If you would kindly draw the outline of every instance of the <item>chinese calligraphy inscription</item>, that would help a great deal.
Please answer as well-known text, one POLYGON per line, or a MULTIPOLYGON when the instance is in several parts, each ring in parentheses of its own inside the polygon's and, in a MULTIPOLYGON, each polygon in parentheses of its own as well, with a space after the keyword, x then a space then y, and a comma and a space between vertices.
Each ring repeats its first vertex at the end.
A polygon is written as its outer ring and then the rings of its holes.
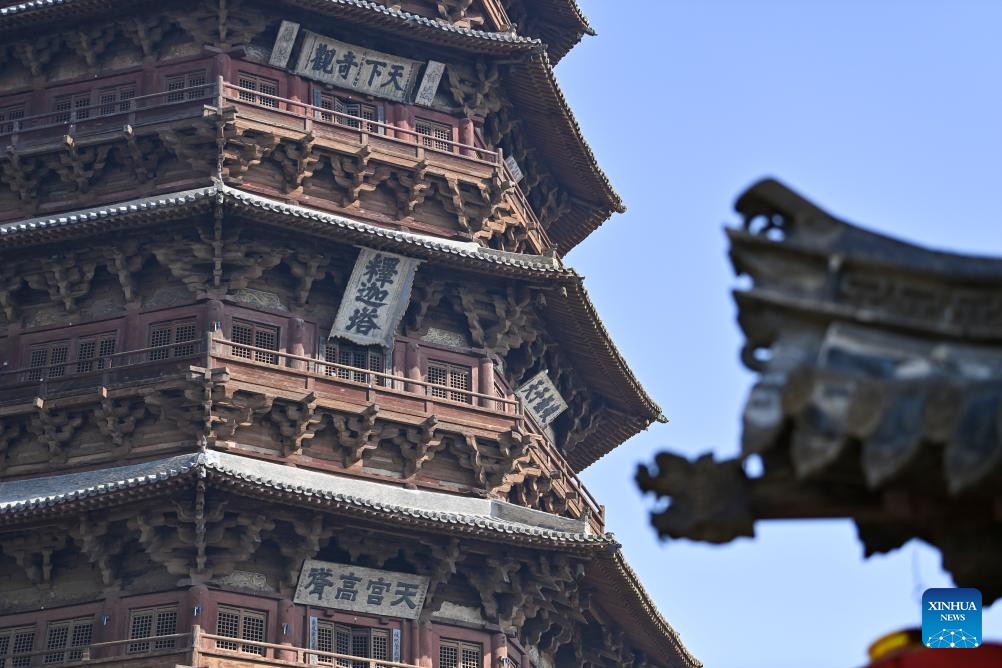
POLYGON ((432 106, 437 91, 445 69, 445 64, 432 60, 428 62, 415 99, 416 104, 427 106, 432 106))
POLYGON ((420 261, 416 259, 384 252, 363 248, 360 253, 340 305, 330 336, 344 338, 361 345, 377 344, 390 347, 396 330, 408 304, 415 271, 420 261))
POLYGON ((280 26, 269 60, 269 64, 276 67, 285 68, 291 55, 292 51, 300 26, 298 23, 283 20, 280 26))
POLYGON ((568 406, 544 369, 526 382, 515 391, 517 395, 523 403, 526 411, 530 413, 541 426, 545 427, 552 423, 568 406))
POLYGON ((296 603, 399 618, 417 619, 424 604, 429 584, 429 577, 365 568, 351 565, 311 560, 306 560, 303 565, 294 599, 296 603))
POLYGON ((295 70, 297 74, 348 89, 401 102, 407 102, 422 62, 399 57, 331 39, 309 31, 303 31, 304 36, 299 58, 295 70))

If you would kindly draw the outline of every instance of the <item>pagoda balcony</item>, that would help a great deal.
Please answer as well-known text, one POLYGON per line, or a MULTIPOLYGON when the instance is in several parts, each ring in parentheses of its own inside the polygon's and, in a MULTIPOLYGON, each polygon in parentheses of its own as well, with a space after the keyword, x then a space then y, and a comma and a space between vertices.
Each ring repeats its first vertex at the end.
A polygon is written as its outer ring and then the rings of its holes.
MULTIPOLYGON (((534 437, 523 466, 544 477, 562 502, 558 514, 587 522, 592 532, 604 533, 605 508, 595 499, 540 426, 523 409, 519 400, 435 384, 416 378, 377 371, 230 341, 210 332, 200 341, 189 341, 122 352, 86 360, 0 372, 0 415, 15 415, 55 406, 88 411, 91 405, 135 395, 137 388, 183 391, 203 382, 216 386, 228 399, 237 394, 266 398, 269 405, 275 401, 297 404, 312 403, 336 414, 361 416, 377 407, 379 419, 417 430, 431 426, 440 431, 495 442, 509 434, 524 433, 534 437)), ((238 439, 215 439, 215 448, 262 459, 343 474, 345 469, 301 451, 293 461, 279 449, 246 446, 238 439)), ((391 484, 402 484, 400 477, 360 474, 391 484)), ((20 475, 8 469, 7 475, 20 475)))
MULTIPOLYGON (((503 150, 471 145, 423 134, 411 129, 240 87, 219 77, 215 83, 139 96, 126 100, 78 106, 0 122, 0 146, 13 162, 70 151, 69 162, 77 161, 85 149, 124 140, 137 161, 145 151, 137 139, 165 132, 175 133, 196 126, 203 121, 232 122, 242 135, 250 130, 252 136, 268 135, 270 142, 308 143, 332 154, 355 157, 363 154, 370 160, 410 174, 419 183, 429 175, 465 185, 485 194, 487 209, 502 201, 525 229, 529 244, 537 252, 546 252, 554 246, 504 159, 503 150)), ((223 169, 225 180, 259 192, 295 199, 300 193, 286 191, 272 193, 244 173, 250 166, 234 158, 238 164, 223 169)), ((168 145, 183 160, 194 162, 191 146, 168 145)), ((307 197, 309 206, 337 209, 320 197, 307 197)), ((211 131, 204 151, 214 151, 217 130, 211 131)), ((88 192, 89 201, 104 199, 98 193, 88 192)), ((231 156, 239 154, 246 143, 229 152, 231 156)), ((50 212, 44 203, 39 203, 38 212, 50 212)), ((260 157, 249 160, 251 166, 260 162, 260 157)), ((38 196, 25 191, 21 196, 38 196)), ((207 171, 202 181, 213 175, 207 171)), ((204 162, 215 166, 215 159, 204 162)), ((53 212, 66 208, 60 204, 53 212)))
POLYGON ((77 666, 97 666, 139 668, 156 668, 168 666, 197 666, 201 668, 245 668, 249 666, 275 666, 290 667, 328 665, 374 668, 421 668, 414 664, 366 658, 285 644, 278 644, 206 633, 199 625, 194 625, 192 632, 108 641, 55 650, 50 649, 11 653, 0 656, 0 666, 59 666, 67 668, 77 666))

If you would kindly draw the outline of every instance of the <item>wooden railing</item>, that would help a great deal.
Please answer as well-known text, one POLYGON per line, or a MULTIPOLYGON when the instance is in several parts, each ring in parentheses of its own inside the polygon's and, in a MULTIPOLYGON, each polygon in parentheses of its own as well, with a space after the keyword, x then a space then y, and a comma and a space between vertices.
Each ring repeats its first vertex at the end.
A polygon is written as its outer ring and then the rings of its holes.
POLYGON ((184 378, 192 365, 207 368, 227 368, 237 379, 270 386, 289 386, 289 379, 299 378, 294 384, 303 390, 324 393, 340 401, 354 401, 359 404, 374 402, 387 409, 462 421, 473 417, 487 429, 502 431, 516 427, 542 436, 533 454, 537 465, 549 472, 555 472, 580 500, 574 513, 578 518, 587 515, 592 528, 598 532, 604 531, 604 508, 592 495, 561 454, 516 398, 503 397, 433 383, 420 379, 229 341, 214 333, 207 333, 202 339, 144 348, 52 365, 17 369, 0 373, 0 404, 24 403, 39 399, 46 400, 134 383, 148 382, 169 377, 184 378))
POLYGON ((280 351, 243 344, 216 337, 211 339, 211 355, 246 362, 254 362, 272 367, 297 369, 328 378, 362 385, 374 389, 382 389, 422 395, 438 402, 444 402, 455 405, 478 406, 510 415, 522 417, 521 404, 516 400, 428 382, 418 379, 328 361, 313 357, 292 354, 280 351))
POLYGON ((116 640, 69 647, 51 648, 26 652, 11 652, 0 656, 0 666, 18 668, 41 665, 50 666, 74 666, 101 663, 126 666, 144 658, 168 655, 175 656, 181 654, 189 656, 195 645, 195 639, 201 636, 197 626, 194 633, 179 633, 146 638, 116 640))
POLYGON ((359 136, 372 135, 409 146, 421 146, 427 151, 452 156, 461 156, 479 162, 495 166, 503 164, 501 152, 436 137, 392 124, 369 119, 291 99, 263 93, 236 85, 220 78, 216 84, 222 92, 220 97, 222 104, 250 104, 279 114, 297 119, 308 119, 318 124, 356 132, 359 136))
POLYGON ((204 105, 214 100, 216 87, 212 83, 175 90, 159 92, 121 100, 109 101, 53 111, 0 122, 0 138, 6 138, 5 143, 16 148, 23 145, 63 135, 80 138, 113 131, 121 131, 127 127, 135 128, 174 119, 201 115, 204 105))
POLYGON ((65 667, 101 664, 110 666, 159 665, 187 665, 204 667, 253 666, 272 666, 361 665, 367 668, 419 668, 413 664, 379 659, 373 659, 303 647, 258 641, 206 633, 196 624, 191 632, 141 638, 131 638, 71 647, 0 654, 0 666, 31 667, 40 665, 65 667), (162 657, 163 664, 153 662, 156 657, 162 657))
POLYGON ((146 381, 183 372, 192 364, 204 360, 207 343, 205 339, 195 340, 133 350, 79 360, 68 361, 42 366, 26 367, 0 372, 0 404, 19 402, 36 398, 49 399, 97 388, 146 381))
POLYGON ((76 140, 108 133, 117 133, 169 121, 202 116, 206 107, 231 108, 255 122, 305 133, 316 131, 359 148, 364 146, 377 147, 388 154, 482 177, 495 175, 511 184, 504 196, 509 204, 525 221, 530 235, 540 249, 551 249, 552 243, 524 193, 507 168, 502 151, 435 137, 393 124, 360 117, 300 101, 267 94, 233 84, 219 76, 215 82, 133 97, 128 99, 102 102, 0 121, 0 144, 16 150, 27 150, 32 146, 66 137, 76 140))
MULTIPOLYGON (((422 396, 440 407, 426 406, 426 413, 441 410, 441 405, 501 413, 514 419, 518 426, 541 436, 535 455, 545 470, 559 471, 561 479, 577 494, 582 506, 581 515, 588 515, 591 526, 597 532, 604 531, 605 507, 598 502, 530 414, 524 412, 518 400, 451 388, 404 376, 370 370, 327 361, 314 357, 298 355, 233 342, 217 337, 210 337, 209 354, 220 359, 252 364, 262 369, 276 368, 313 377, 320 381, 336 379, 340 382, 362 386, 373 392, 386 392, 422 396), (451 398, 452 393, 462 398, 462 402, 451 398)), ((304 388, 316 389, 316 385, 306 382, 304 388)))

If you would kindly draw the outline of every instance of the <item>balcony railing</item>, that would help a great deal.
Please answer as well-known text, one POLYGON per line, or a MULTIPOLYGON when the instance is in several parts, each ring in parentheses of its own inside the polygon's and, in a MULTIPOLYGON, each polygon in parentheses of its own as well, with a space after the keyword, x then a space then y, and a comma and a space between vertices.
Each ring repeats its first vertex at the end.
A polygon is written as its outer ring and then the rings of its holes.
POLYGON ((579 518, 587 516, 594 531, 604 531, 604 507, 594 498, 539 425, 523 410, 518 400, 434 383, 423 380, 230 341, 214 333, 207 333, 204 339, 140 349, 41 367, 23 368, 0 373, 0 405, 30 402, 38 398, 45 400, 160 379, 186 377, 191 365, 207 368, 226 368, 232 378, 242 383, 318 396, 336 402, 362 407, 377 403, 385 411, 411 416, 416 424, 432 414, 442 422, 498 433, 515 428, 542 436, 533 452, 534 464, 546 472, 553 473, 572 491, 576 499, 569 503, 571 515, 579 518), (79 372, 81 362, 87 365, 79 372))
POLYGON ((393 124, 367 119, 330 109, 241 87, 218 77, 216 82, 163 92, 63 109, 0 122, 0 144, 22 151, 31 151, 66 136, 78 140, 187 118, 202 117, 205 107, 233 109, 238 117, 272 128, 315 134, 319 139, 342 145, 353 153, 365 145, 389 160, 400 160, 484 178, 500 177, 513 183, 505 196, 509 205, 525 222, 531 236, 540 249, 550 249, 552 245, 534 210, 508 169, 501 151, 435 137, 393 124))
POLYGON ((108 355, 41 366, 35 366, 0 372, 0 405, 21 402, 35 398, 52 399, 102 387, 120 386, 135 382, 149 382, 163 377, 179 375, 187 370, 191 364, 204 360, 208 341, 201 339, 116 353, 108 355))
POLYGON ((0 123, 0 140, 12 147, 25 148, 63 136, 69 136, 79 139, 111 132, 121 132, 126 126, 136 128, 182 118, 201 116, 205 105, 216 99, 216 87, 210 84, 143 95, 124 100, 108 101, 26 116, 0 123))
POLYGON ((237 638, 206 633, 196 624, 191 632, 143 638, 123 639, 68 648, 49 649, 0 655, 0 666, 26 667, 39 665, 68 667, 100 664, 108 666, 121 666, 188 665, 203 668, 225 668, 241 666, 311 666, 324 665, 372 668, 420 668, 413 664, 361 657, 316 649, 237 638))

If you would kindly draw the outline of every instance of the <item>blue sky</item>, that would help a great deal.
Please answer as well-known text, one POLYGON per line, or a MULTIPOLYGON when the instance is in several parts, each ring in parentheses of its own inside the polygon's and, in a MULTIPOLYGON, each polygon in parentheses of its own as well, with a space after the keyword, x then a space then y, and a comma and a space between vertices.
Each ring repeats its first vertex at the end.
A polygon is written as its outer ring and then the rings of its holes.
MULTIPOLYGON (((738 452, 741 406, 752 379, 737 361, 741 340, 729 291, 736 285, 727 261, 723 226, 738 221, 731 208, 736 195, 761 176, 776 176, 840 217, 930 246, 1002 256, 999 159, 1002 153, 1002 3, 992 0, 741 0, 579 0, 600 35, 586 40, 557 67, 558 76, 598 157, 629 206, 568 256, 569 262, 582 273, 603 318, 638 375, 672 420, 635 438, 585 472, 585 482, 608 507, 609 524, 670 622, 709 668, 849 668, 864 664, 867 645, 884 633, 921 623, 920 598, 925 587, 951 586, 935 550, 914 542, 892 554, 864 561, 852 524, 838 521, 758 524, 756 538, 717 548, 683 541, 659 543, 648 524, 649 500, 642 498, 632 481, 636 464, 667 448, 693 455, 712 450, 723 457, 738 452)), ((1002 603, 984 613, 985 637, 1002 639, 1002 603)))

